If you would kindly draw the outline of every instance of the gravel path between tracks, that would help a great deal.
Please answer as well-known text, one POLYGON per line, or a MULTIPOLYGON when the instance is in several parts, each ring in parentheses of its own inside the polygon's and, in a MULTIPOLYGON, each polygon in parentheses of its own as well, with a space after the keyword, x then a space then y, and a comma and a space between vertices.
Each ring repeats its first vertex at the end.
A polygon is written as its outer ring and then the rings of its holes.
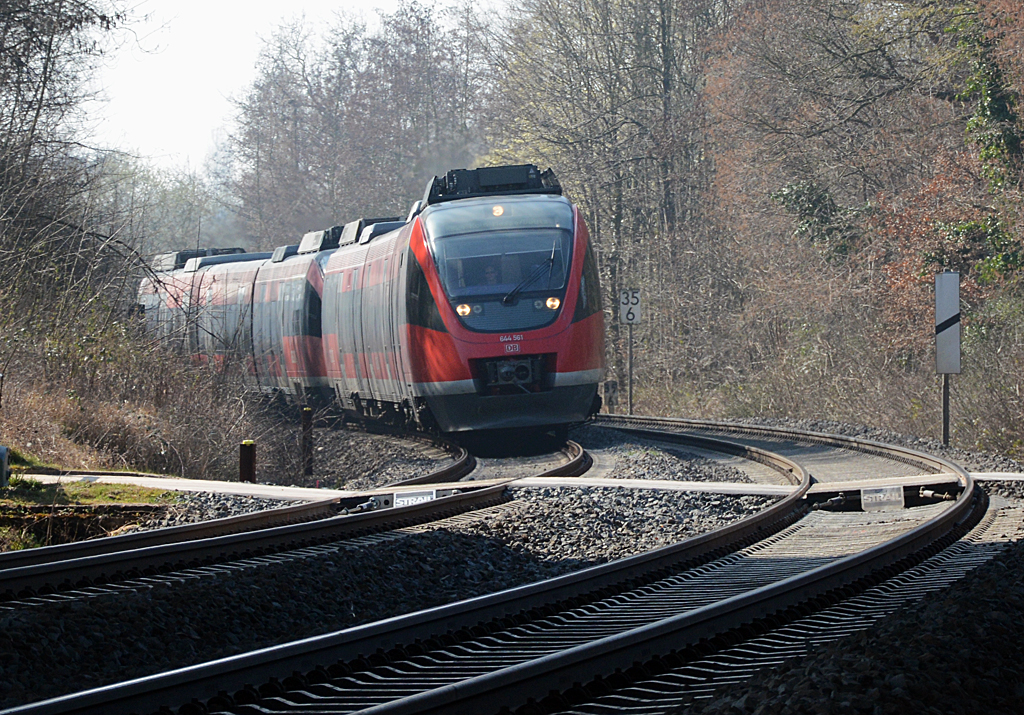
MULTIPOLYGON (((532 521, 504 516, 386 543, 372 551, 345 551, 338 558, 289 564, 120 597, 105 597, 7 613, 0 611, 0 707, 6 707, 255 648, 554 575, 653 546, 670 529, 707 529, 738 506, 734 498, 705 495, 697 502, 705 516, 692 503, 638 502, 610 490, 582 490, 572 498, 558 490, 535 490, 524 501, 537 503, 532 521)), ((877 629, 843 640, 737 685, 709 701, 694 703, 677 712, 734 715, 790 713, 1024 713, 1024 691, 1017 678, 1024 653, 1024 544, 1014 543, 1001 556, 959 582, 882 622, 877 629)), ((973 471, 1024 471, 1022 465, 1005 457, 943 448, 939 442, 831 422, 779 420, 770 423, 885 441, 943 455, 973 471)), ((666 479, 656 466, 681 455, 619 444, 600 444, 600 448, 622 449, 621 468, 666 479)), ((989 491, 1024 501, 1024 485, 988 482, 989 491)), ((690 473, 678 479, 695 480, 700 467, 716 467, 693 461, 684 466, 690 473)), ((575 433, 572 437, 593 449, 596 443, 575 433)))
POLYGON ((317 482, 324 488, 362 490, 374 488, 398 481, 429 473, 451 462, 450 457, 430 444, 386 435, 368 433, 351 427, 343 426, 333 429, 318 429, 314 431, 314 475, 304 478, 300 486, 315 486, 317 482))
POLYGON ((106 596, 8 611, 0 610, 0 707, 6 707, 297 639, 539 580, 670 543, 674 539, 708 531, 769 504, 772 499, 601 488, 563 489, 516 489, 516 500, 502 515, 491 515, 365 548, 354 548, 329 556, 270 565, 119 596, 106 596))
POLYGON ((302 503, 302 501, 288 501, 239 495, 227 495, 208 492, 180 492, 176 497, 176 502, 168 507, 158 516, 118 530, 119 534, 176 526, 240 515, 302 503))
POLYGON ((915 437, 877 428, 825 420, 800 419, 775 419, 741 420, 722 420, 727 423, 789 428, 854 437, 902 446, 945 458, 973 472, 1024 472, 1024 464, 1003 455, 967 450, 952 446, 946 447, 937 439, 915 437))
POLYGON ((632 479, 662 479, 682 481, 732 482, 753 483, 753 479, 737 468, 719 463, 712 459, 688 452, 685 448, 673 448, 645 439, 632 436, 611 428, 586 425, 571 432, 570 437, 589 450, 609 452, 615 459, 615 467, 607 476, 611 478, 632 479))

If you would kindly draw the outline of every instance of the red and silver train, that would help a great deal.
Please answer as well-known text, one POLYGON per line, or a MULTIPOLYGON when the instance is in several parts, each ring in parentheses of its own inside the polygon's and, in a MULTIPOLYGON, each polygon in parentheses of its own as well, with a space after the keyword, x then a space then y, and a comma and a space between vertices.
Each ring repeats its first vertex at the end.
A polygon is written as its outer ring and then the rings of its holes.
POLYGON ((500 429, 562 428, 583 421, 601 407, 596 391, 604 370, 604 322, 597 267, 586 227, 577 207, 564 198, 551 170, 541 173, 534 164, 451 171, 432 180, 406 220, 364 219, 304 236, 300 244, 280 247, 272 254, 185 252, 163 256, 153 275, 142 282, 139 297, 148 328, 203 362, 224 366, 233 361, 242 365, 265 392, 280 392, 302 403, 335 403, 347 412, 442 432, 500 429))

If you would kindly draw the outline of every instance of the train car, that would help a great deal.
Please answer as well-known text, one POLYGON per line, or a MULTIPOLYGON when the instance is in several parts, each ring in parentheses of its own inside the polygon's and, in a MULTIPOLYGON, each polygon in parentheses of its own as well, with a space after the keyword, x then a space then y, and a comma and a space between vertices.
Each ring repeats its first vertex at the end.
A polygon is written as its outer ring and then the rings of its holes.
POLYGON ((257 383, 264 393, 281 393, 300 403, 321 406, 330 401, 331 395, 327 385, 321 341, 321 298, 323 286, 323 265, 337 244, 341 226, 326 230, 307 233, 297 246, 277 250, 272 260, 262 265, 255 279, 252 297, 252 354, 257 383))
POLYGON ((308 233, 297 246, 282 246, 272 254, 195 255, 169 254, 163 260, 169 270, 142 281, 139 300, 151 331, 203 363, 224 367, 231 359, 242 359, 264 393, 282 393, 303 404, 335 402, 348 413, 449 433, 502 429, 565 429, 600 409, 597 387, 604 370, 604 326, 597 268, 586 225, 577 207, 563 197, 554 176, 531 165, 455 170, 433 179, 406 219, 361 219, 333 229, 308 233))
POLYGON ((152 272, 143 279, 140 286, 137 313, 144 319, 147 333, 182 351, 196 351, 199 339, 195 323, 204 291, 205 274, 213 266, 233 262, 244 262, 263 259, 271 254, 247 254, 240 248, 226 249, 200 249, 164 254, 154 257, 151 266, 152 272))
MULTIPOLYGON (((212 364, 222 370, 232 361, 243 366, 257 387, 265 393, 283 395, 302 404, 322 405, 331 395, 325 391, 325 374, 320 336, 322 265, 337 242, 338 230, 310 232, 299 244, 280 247, 272 253, 190 258, 180 270, 161 275, 158 283, 166 298, 160 302, 173 308, 156 314, 157 334, 179 336, 170 343, 191 355, 196 364, 212 364)), ((148 295, 153 280, 143 282, 142 296, 148 295)))
POLYGON ((204 259, 198 259, 195 265, 186 265, 184 276, 189 275, 189 268, 193 269, 194 285, 189 328, 190 341, 189 349, 195 363, 213 364, 219 369, 225 369, 232 360, 243 364, 246 372, 253 374, 251 317, 253 285, 256 276, 272 255, 267 253, 241 255, 233 260, 223 259, 213 263, 204 263, 204 259))
POLYGON ((325 265, 323 304, 324 351, 328 380, 342 406, 363 415, 408 421, 424 428, 453 432, 496 429, 559 428, 582 421, 600 408, 597 387, 604 369, 604 328, 597 269, 585 224, 577 208, 566 199, 550 171, 541 174, 534 165, 456 170, 432 181, 404 224, 383 226, 355 221, 325 265))

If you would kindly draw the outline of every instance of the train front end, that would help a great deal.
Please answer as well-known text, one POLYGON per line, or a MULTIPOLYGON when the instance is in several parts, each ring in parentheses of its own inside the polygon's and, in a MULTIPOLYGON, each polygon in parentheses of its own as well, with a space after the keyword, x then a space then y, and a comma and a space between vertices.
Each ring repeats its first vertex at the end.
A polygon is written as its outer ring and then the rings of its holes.
POLYGON ((596 392, 604 371, 604 324, 597 269, 586 226, 577 209, 550 184, 533 190, 510 188, 524 185, 509 169, 536 173, 536 167, 501 167, 504 172, 487 176, 485 168, 474 171, 469 191, 451 193, 424 207, 411 234, 410 251, 416 258, 409 284, 409 340, 415 383, 413 387, 443 431, 565 427, 585 420, 601 406, 596 392))

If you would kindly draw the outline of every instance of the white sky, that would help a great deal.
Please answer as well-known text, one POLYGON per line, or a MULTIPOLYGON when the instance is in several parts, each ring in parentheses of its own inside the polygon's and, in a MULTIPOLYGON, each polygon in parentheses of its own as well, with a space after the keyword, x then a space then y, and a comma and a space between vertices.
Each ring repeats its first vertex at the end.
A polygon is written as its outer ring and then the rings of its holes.
POLYGON ((374 9, 395 10, 398 0, 295 0, 288 2, 261 0, 139 0, 135 13, 151 17, 130 27, 136 35, 110 56, 97 77, 98 89, 109 101, 95 104, 90 111, 96 145, 123 150, 150 158, 156 166, 201 168, 217 139, 231 126, 231 98, 240 96, 254 77, 254 67, 263 37, 268 39, 282 22, 304 15, 310 21, 331 22, 335 9, 350 14, 362 14, 368 21, 375 16, 374 9))

